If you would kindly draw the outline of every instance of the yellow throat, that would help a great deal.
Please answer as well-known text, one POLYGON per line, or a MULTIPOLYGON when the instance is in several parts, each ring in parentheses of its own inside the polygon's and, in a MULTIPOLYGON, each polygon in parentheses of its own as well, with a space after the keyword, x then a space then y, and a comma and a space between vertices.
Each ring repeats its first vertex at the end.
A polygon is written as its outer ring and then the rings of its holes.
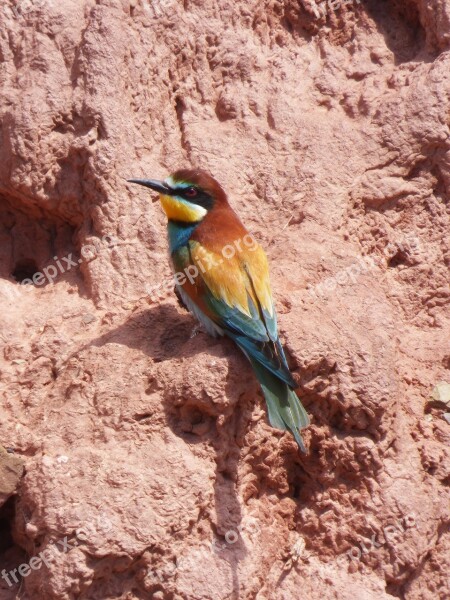
POLYGON ((160 199, 162 207, 168 218, 170 220, 185 222, 195 222, 199 221, 207 214, 207 210, 203 207, 187 201, 179 199, 175 196, 171 196, 160 194, 160 199))

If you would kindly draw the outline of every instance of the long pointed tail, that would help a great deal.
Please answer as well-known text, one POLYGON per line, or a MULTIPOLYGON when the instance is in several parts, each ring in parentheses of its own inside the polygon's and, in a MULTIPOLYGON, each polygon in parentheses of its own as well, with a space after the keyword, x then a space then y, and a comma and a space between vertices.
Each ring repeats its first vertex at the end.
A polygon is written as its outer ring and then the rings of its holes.
POLYGON ((248 357, 252 365, 263 392, 267 404, 268 410, 269 421, 272 427, 284 430, 289 430, 293 435, 301 451, 305 453, 307 452, 300 434, 299 430, 308 426, 310 422, 308 415, 295 392, 283 381, 278 378, 257 361, 248 357))

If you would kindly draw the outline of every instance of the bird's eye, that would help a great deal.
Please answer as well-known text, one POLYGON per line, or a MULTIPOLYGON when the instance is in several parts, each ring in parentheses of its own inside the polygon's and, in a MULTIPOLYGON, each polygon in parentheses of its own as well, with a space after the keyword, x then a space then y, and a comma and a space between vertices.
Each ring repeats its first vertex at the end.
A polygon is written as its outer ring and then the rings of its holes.
POLYGON ((194 187, 189 187, 191 188, 187 188, 184 193, 186 197, 192 198, 196 197, 198 193, 198 190, 194 187))

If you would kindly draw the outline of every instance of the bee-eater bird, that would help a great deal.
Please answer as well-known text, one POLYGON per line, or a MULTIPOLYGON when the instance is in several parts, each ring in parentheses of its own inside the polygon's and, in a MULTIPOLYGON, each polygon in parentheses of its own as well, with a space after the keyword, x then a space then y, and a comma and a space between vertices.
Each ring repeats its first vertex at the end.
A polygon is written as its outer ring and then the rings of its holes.
POLYGON ((264 251, 243 225, 229 204, 226 194, 218 182, 203 170, 179 170, 163 181, 148 179, 133 179, 128 181, 145 186, 159 193, 162 206, 168 218, 168 238, 176 288, 184 303, 211 335, 227 336, 235 342, 248 358, 260 384, 267 403, 269 422, 275 428, 291 431, 301 450, 306 452, 299 430, 309 425, 309 417, 295 392, 296 384, 290 372, 277 330, 277 319, 270 286, 268 263, 264 251))

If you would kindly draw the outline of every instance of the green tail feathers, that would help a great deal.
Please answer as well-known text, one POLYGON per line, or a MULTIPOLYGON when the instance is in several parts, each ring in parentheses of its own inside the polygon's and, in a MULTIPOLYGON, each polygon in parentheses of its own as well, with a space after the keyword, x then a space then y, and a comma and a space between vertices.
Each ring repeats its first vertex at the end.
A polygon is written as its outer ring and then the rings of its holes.
POLYGON ((299 430, 308 426, 310 422, 308 415, 295 392, 283 381, 278 378, 258 362, 253 359, 249 358, 262 389, 267 405, 270 425, 275 428, 283 430, 289 430, 293 435, 301 451, 307 453, 301 436, 299 430))

